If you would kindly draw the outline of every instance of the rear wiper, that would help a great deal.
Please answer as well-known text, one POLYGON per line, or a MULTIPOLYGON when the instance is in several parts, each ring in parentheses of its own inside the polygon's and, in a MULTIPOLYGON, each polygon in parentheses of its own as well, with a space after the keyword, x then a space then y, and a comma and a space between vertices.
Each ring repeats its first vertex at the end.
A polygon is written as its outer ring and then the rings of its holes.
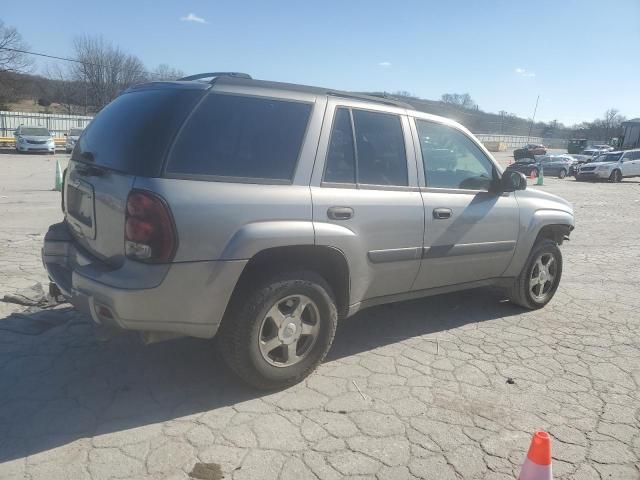
POLYGON ((85 151, 81 153, 81 157, 84 158, 82 159, 88 162, 93 162, 95 159, 94 155, 92 152, 88 151, 85 151))
POLYGON ((81 164, 76 167, 75 170, 79 175, 84 176, 95 176, 97 177, 105 175, 107 170, 98 166, 93 165, 81 164))

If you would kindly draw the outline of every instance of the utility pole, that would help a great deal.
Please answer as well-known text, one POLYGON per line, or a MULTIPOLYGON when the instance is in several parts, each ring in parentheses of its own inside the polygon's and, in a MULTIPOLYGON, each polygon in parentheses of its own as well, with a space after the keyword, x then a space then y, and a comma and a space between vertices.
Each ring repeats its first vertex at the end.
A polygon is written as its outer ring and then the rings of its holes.
POLYGON ((537 111, 540 95, 538 95, 537 98, 534 110, 532 119, 530 125, 528 137, 527 141, 529 143, 533 125, 537 111))

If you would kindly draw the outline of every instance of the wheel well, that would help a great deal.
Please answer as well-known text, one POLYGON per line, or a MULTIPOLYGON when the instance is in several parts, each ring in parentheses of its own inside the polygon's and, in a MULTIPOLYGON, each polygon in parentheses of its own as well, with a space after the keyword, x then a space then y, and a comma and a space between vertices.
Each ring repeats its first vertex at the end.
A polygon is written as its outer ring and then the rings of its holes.
POLYGON ((573 228, 571 225, 558 224, 552 225, 547 225, 541 228, 537 236, 535 244, 544 239, 548 239, 553 241, 560 245, 562 244, 564 240, 569 239, 569 235, 573 228))
POLYGON ((350 281, 348 264, 344 255, 341 251, 333 247, 309 245, 299 246, 276 247, 261 251, 252 257, 244 269, 236 285, 232 298, 252 287, 256 284, 284 271, 305 270, 311 270, 322 276, 331 287, 336 298, 338 313, 341 317, 347 314, 349 303, 350 281))

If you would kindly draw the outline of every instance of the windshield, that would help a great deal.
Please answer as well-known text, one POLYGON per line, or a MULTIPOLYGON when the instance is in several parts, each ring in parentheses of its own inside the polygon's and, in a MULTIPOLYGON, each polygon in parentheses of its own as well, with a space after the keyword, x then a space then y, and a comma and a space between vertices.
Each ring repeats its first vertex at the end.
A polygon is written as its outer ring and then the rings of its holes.
POLYGON ((600 162, 617 162, 620 158, 622 154, 623 153, 614 153, 612 154, 604 154, 597 157, 597 161, 600 162))
POLYGON ((37 127, 26 128, 22 127, 20 131, 21 136, 22 135, 31 136, 50 136, 50 135, 49 131, 45 128, 37 127))
POLYGON ((81 129, 71 129, 68 134, 70 136, 80 136, 83 130, 81 129))

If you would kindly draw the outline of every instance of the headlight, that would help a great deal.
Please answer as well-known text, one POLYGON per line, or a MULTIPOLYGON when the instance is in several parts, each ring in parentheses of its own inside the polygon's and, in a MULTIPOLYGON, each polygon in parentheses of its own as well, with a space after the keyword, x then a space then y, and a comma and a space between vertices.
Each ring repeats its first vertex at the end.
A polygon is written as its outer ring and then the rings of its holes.
POLYGON ((23 137, 19 137, 18 139, 19 143, 26 143, 26 141, 23 137))

